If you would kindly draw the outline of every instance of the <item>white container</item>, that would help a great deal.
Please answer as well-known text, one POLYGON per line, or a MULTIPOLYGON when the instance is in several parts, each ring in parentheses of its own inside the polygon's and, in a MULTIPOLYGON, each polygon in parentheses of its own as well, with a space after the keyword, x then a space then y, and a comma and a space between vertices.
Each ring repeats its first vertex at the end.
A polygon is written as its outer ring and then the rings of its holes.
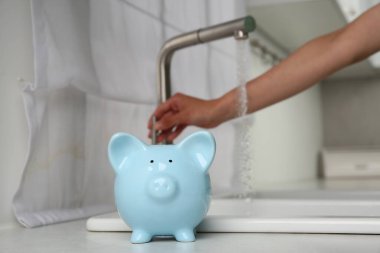
POLYGON ((326 178, 367 178, 380 177, 380 149, 325 149, 322 153, 323 169, 325 179, 326 178))

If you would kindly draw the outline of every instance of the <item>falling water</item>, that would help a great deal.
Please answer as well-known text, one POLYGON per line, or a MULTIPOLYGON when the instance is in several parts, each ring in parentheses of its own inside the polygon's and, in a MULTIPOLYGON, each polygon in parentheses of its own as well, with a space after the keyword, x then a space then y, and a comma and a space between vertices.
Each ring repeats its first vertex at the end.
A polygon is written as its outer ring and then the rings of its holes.
MULTIPOLYGON (((253 177, 254 173, 252 163, 253 159, 252 148, 252 137, 251 130, 253 121, 251 117, 244 117, 239 120, 237 133, 238 143, 240 145, 238 155, 238 171, 239 179, 243 187, 245 192, 254 193, 254 184, 253 177)), ((237 76, 239 96, 238 105, 238 114, 241 118, 247 114, 248 107, 248 99, 246 86, 247 78, 246 72, 247 68, 247 47, 248 43, 247 40, 237 40, 237 76)))
POLYGON ((247 111, 247 102, 248 102, 246 86, 246 72, 247 62, 246 49, 246 45, 247 45, 245 40, 238 40, 236 41, 237 49, 237 78, 239 90, 238 115, 242 116, 246 115, 247 111))

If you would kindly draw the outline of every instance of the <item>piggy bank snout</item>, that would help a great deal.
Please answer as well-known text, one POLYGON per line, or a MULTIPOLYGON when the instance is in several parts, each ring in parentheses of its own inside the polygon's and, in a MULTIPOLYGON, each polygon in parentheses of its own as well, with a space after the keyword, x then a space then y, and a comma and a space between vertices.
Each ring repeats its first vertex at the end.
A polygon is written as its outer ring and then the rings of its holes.
POLYGON ((173 198, 177 191, 177 187, 175 181, 175 180, 168 176, 162 175, 160 175, 149 180, 148 185, 148 193, 152 198, 161 200, 173 198))

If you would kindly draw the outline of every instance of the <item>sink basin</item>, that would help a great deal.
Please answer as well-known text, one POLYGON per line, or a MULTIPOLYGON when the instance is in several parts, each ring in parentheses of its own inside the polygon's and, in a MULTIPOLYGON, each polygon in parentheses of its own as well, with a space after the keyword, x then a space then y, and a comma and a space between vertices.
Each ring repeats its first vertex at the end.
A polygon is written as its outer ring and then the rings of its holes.
MULTIPOLYGON (((207 216, 198 228, 198 232, 267 232, 290 233, 328 233, 363 234, 380 234, 380 191, 350 191, 328 190, 315 190, 301 191, 270 192, 261 192, 251 196, 247 194, 243 199, 236 196, 226 196, 222 198, 214 198, 211 202, 210 209, 207 216)), ((90 218, 87 222, 87 230, 92 231, 130 231, 129 227, 120 219, 117 213, 111 213, 90 218)))

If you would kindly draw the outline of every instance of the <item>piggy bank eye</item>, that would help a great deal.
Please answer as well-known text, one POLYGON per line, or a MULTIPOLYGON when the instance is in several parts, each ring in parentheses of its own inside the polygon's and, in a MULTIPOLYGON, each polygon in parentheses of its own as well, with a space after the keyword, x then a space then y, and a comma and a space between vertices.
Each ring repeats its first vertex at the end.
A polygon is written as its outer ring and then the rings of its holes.
POLYGON ((150 160, 150 163, 154 163, 154 160, 150 160))
POLYGON ((170 159, 169 162, 170 163, 174 162, 170 159))

